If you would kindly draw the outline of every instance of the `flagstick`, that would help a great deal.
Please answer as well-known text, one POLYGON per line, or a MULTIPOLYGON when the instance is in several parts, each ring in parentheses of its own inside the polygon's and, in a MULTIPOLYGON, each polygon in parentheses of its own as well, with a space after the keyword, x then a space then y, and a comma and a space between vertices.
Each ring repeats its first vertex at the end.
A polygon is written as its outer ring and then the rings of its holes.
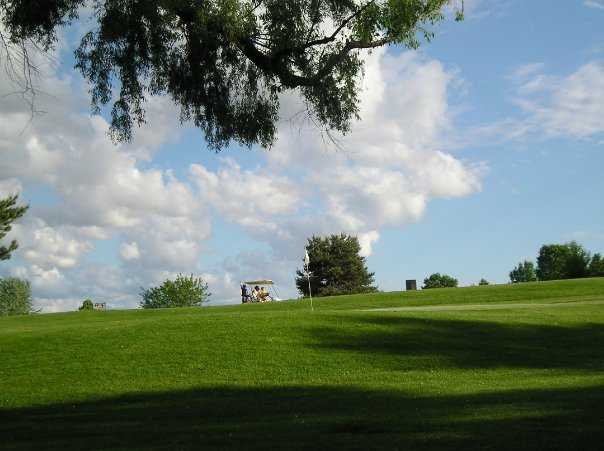
POLYGON ((314 311, 312 296, 310 280, 310 270, 309 272, 307 268, 307 277, 308 281, 309 293, 310 299, 311 311, 314 311))
POLYGON ((311 309, 311 311, 314 311, 311 288, 310 279, 310 259, 308 254, 308 250, 309 249, 305 248, 305 256, 303 260, 304 262, 304 268, 307 274, 309 293, 311 309))

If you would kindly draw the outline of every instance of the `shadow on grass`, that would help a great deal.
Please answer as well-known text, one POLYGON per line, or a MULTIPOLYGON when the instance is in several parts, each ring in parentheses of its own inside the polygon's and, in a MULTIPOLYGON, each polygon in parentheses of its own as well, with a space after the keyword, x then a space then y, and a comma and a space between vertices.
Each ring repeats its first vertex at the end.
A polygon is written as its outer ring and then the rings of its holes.
POLYGON ((473 368, 495 368, 500 367, 542 369, 566 369, 592 371, 604 371, 604 324, 584 324, 574 327, 547 325, 524 325, 462 320, 427 319, 380 315, 376 316, 355 316, 337 320, 348 322, 345 327, 314 327, 306 331, 311 346, 334 350, 347 350, 366 356, 390 356, 390 359, 372 359, 373 364, 393 366, 397 369, 420 369, 426 365, 436 365, 440 367, 473 368), (426 363, 422 365, 422 358, 426 358, 426 363))
POLYGON ((97 450, 104 449, 326 449, 532 449, 600 449, 604 435, 604 385, 575 390, 517 391, 458 396, 416 397, 399 392, 370 391, 348 388, 320 387, 262 388, 220 388, 190 391, 134 395, 83 403, 54 405, 46 407, 0 410, 0 447, 4 450, 42 449, 46 450, 67 449, 97 450))

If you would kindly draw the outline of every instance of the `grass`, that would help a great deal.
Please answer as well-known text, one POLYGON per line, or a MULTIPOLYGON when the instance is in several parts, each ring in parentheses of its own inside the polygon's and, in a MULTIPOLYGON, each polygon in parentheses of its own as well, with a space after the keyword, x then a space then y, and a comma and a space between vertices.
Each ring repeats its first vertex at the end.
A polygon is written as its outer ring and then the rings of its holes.
POLYGON ((307 301, 271 304, 148 311, 83 312, 0 318, 0 448, 4 450, 41 449, 323 449, 601 449, 604 428, 604 278, 556 282, 349 296, 315 300, 313 313, 307 301), (366 309, 441 306, 441 310, 372 311, 366 309), (500 305, 490 311, 475 305, 500 305), (454 310, 459 305, 471 306, 466 310, 454 310))

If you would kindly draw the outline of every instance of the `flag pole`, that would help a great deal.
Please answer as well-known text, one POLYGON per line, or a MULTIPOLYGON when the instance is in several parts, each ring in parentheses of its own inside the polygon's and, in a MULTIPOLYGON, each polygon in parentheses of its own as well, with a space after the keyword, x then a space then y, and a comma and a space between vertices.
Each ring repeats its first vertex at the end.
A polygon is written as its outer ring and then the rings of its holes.
POLYGON ((310 261, 307 248, 306 250, 305 248, 304 266, 307 276, 309 292, 311 311, 314 311, 312 296, 310 278, 310 261))
POLYGON ((314 311, 313 304, 312 294, 311 290, 310 277, 310 272, 307 268, 307 275, 309 291, 310 303, 311 307, 311 311, 314 311))

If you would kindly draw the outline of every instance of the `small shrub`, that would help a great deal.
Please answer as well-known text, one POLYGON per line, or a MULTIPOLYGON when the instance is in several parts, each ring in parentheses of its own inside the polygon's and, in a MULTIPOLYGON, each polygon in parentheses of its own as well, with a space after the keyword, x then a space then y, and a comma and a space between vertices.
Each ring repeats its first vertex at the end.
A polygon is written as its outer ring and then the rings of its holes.
POLYGON ((490 284, 486 279, 482 278, 481 279, 479 282, 479 286, 485 286, 490 284))
POLYGON ((14 315, 27 314, 32 311, 32 301, 30 284, 28 281, 15 278, 8 278, 4 279, 0 279, 0 315, 14 315))
POLYGON ((424 279, 424 284, 422 288, 423 289, 441 288, 454 287, 458 287, 458 280, 446 274, 435 273, 424 279))
POLYGON ((94 310, 94 305, 91 299, 85 299, 83 302, 83 303, 79 308, 80 311, 85 310, 94 310))
POLYGON ((196 278, 192 275, 188 277, 179 274, 175 280, 166 280, 160 286, 142 290, 140 294, 142 298, 141 307, 146 309, 155 308, 187 307, 196 306, 200 306, 207 301, 211 294, 208 290, 208 284, 201 278, 196 278))

